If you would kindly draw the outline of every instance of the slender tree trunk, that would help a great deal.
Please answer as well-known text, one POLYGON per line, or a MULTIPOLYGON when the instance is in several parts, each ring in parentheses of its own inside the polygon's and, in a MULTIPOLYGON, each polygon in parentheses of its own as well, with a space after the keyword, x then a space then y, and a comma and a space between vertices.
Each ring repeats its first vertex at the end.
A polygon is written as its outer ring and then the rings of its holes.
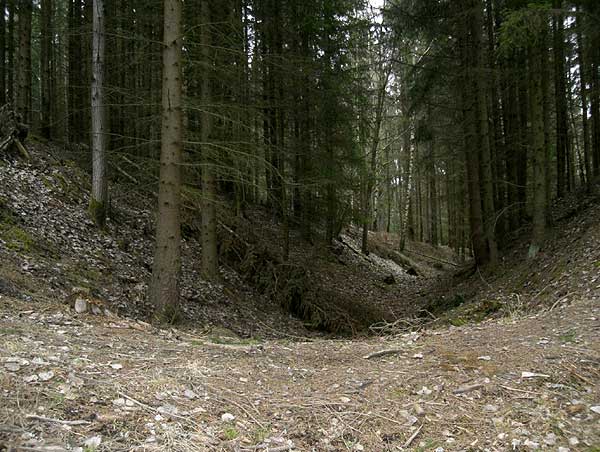
POLYGON ((518 77, 518 95, 519 129, 519 143, 517 151, 517 185, 518 207, 518 219, 520 224, 526 221, 527 215, 527 207, 528 195, 527 191, 528 181, 529 140, 529 102, 527 72, 525 69, 526 61, 525 55, 521 55, 521 64, 524 64, 523 69, 518 77))
POLYGON ((161 148, 158 211, 156 234, 156 247, 151 284, 149 290, 149 298, 155 308, 155 318, 162 320, 175 320, 179 309, 179 288, 181 235, 180 226, 181 171, 183 139, 182 86, 182 19, 182 0, 164 0, 163 70, 161 148))
POLYGON ((108 132, 106 125, 106 120, 104 86, 104 69, 105 61, 104 0, 94 0, 93 11, 93 17, 92 82, 91 104, 92 124, 92 190, 89 208, 90 214, 95 223, 100 227, 104 226, 106 219, 108 204, 108 184, 106 172, 106 148, 108 132))
POLYGON ((211 102, 211 90, 212 62, 210 58, 210 49, 211 43, 209 27, 211 22, 209 4, 207 0, 201 0, 201 7, 202 28, 201 35, 201 49, 203 64, 206 69, 202 73, 201 92, 201 102, 202 106, 201 121, 201 135, 203 164, 202 169, 202 276, 209 281, 217 281, 218 275, 217 230, 216 205, 216 191, 215 160, 212 155, 212 150, 209 142, 211 126, 211 118, 209 110, 211 102))
POLYGON ((375 115, 375 119, 371 144, 369 151, 370 165, 368 169, 365 198, 366 202, 363 214, 363 226, 361 250, 363 254, 368 254, 368 235, 369 225, 372 219, 372 202, 373 190, 376 180, 377 153, 380 140, 380 134, 383 118, 386 90, 390 75, 390 71, 386 70, 381 79, 378 87, 377 94, 375 115))
MULTIPOLYGON (((577 53, 579 66, 580 86, 580 93, 582 109, 582 130, 583 156, 585 172, 585 177, 589 191, 593 179, 592 170, 592 158, 590 146, 590 139, 588 115, 589 110, 588 99, 587 81, 588 77, 588 70, 584 46, 583 35, 581 29, 583 25, 580 15, 576 15, 577 33, 577 53)), ((580 12, 580 7, 577 11, 580 12)))
POLYGON ((7 7, 9 15, 8 19, 7 52, 7 92, 7 101, 16 104, 15 75, 15 66, 14 62, 15 58, 15 23, 16 9, 15 0, 8 0, 7 7))
POLYGON ((465 2, 466 10, 471 12, 465 16, 464 35, 462 42, 462 57, 465 74, 463 86, 463 103, 465 134, 464 140, 470 211, 469 217, 470 223, 472 248, 476 264, 480 265, 489 262, 490 258, 484 227, 484 222, 481 193, 480 158, 480 147, 483 143, 478 128, 478 124, 481 120, 480 93, 481 86, 477 79, 479 75, 476 70, 480 65, 480 39, 481 29, 480 25, 476 28, 474 24, 479 16, 479 6, 477 0, 469 0, 465 2), (477 91, 473 94, 467 86, 475 86, 477 91))
POLYGON ((6 82, 7 78, 6 63, 6 23, 5 18, 6 4, 6 0, 0 0, 0 12, 1 10, 0 19, 0 105, 6 104, 6 82))
POLYGON ((399 247, 400 251, 404 251, 409 232, 410 204, 412 185, 411 181, 412 167, 412 150, 410 144, 410 137, 408 140, 408 145, 405 149, 405 167, 404 176, 402 182, 403 186, 402 191, 404 198, 402 201, 401 220, 400 224, 401 224, 399 247))
POLYGON ((82 142, 84 135, 85 115, 81 101, 85 88, 83 87, 86 83, 84 67, 82 66, 83 56, 83 44, 85 37, 83 32, 82 9, 82 0, 69 0, 68 25, 69 32, 68 47, 68 124, 69 138, 70 142, 82 142))
POLYGON ((24 123, 31 124, 31 80, 32 76, 31 63, 31 37, 32 15, 32 4, 31 0, 23 0, 19 1, 18 18, 19 45, 17 73, 18 81, 17 98, 17 110, 22 116, 24 123))
POLYGON ((434 140, 432 138, 429 142, 428 168, 429 188, 429 200, 430 198, 429 207, 430 227, 429 229, 430 233, 429 240, 432 245, 436 246, 439 244, 438 211, 438 194, 437 181, 434 140))
MULTIPOLYGON (((594 177, 600 176, 600 33, 596 33, 589 47, 590 55, 590 62, 589 66, 591 70, 591 94, 590 98, 592 130, 592 168, 594 177)), ((596 14, 600 13, 600 9, 597 5, 595 10, 596 14)))
POLYGON ((530 115, 531 125, 531 146, 533 177, 533 233, 529 251, 529 257, 534 258, 542 246, 544 238, 546 223, 546 155, 544 125, 544 96, 542 79, 545 75, 543 52, 546 52, 545 43, 542 38, 542 42, 532 45, 529 50, 529 58, 530 62, 529 79, 530 86, 529 93, 531 97, 530 105, 531 109, 530 115))
MULTIPOLYGON (((563 16, 559 14, 553 18, 554 50, 555 80, 556 122, 557 174, 557 195, 559 198, 563 196, 567 190, 568 184, 568 175, 567 171, 568 157, 568 124, 566 96, 564 41, 564 31, 563 16)), ((562 7, 562 0, 553 0, 553 8, 560 10, 562 7)))
POLYGON ((52 44, 53 36, 52 23, 53 5, 52 0, 41 0, 41 69, 40 73, 41 77, 41 92, 42 100, 41 123, 41 135, 47 139, 52 139, 51 133, 53 124, 52 111, 52 102, 55 101, 53 89, 52 58, 53 47, 52 44))

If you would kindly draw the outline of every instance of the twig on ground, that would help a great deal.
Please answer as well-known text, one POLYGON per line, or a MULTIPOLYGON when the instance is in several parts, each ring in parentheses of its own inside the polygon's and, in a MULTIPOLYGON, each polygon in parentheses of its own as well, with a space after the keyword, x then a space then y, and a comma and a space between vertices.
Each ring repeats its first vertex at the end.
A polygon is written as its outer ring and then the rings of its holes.
POLYGON ((269 444, 260 444, 258 445, 239 449, 242 451, 254 451, 263 450, 266 452, 282 452, 291 450, 295 447, 294 446, 293 444, 288 444, 283 446, 269 447, 269 444))
POLYGON ((402 449, 405 449, 409 447, 419 434, 421 431, 424 425, 425 424, 421 424, 419 428, 409 437, 402 447, 402 449))
POLYGON ((57 423, 57 424, 74 426, 81 425, 88 425, 92 423, 90 421, 82 420, 71 420, 73 421, 56 419, 37 415, 27 415, 25 419, 32 420, 37 420, 42 422, 51 423, 57 423))
POLYGON ((478 383, 480 384, 475 384, 467 386, 460 387, 453 391, 453 394, 462 394, 474 391, 480 389, 484 388, 484 384, 478 383))
POLYGON ((393 355, 402 353, 405 350, 399 349, 385 349, 387 350, 382 350, 368 354, 368 355, 363 356, 364 359, 370 359, 389 355, 393 355))

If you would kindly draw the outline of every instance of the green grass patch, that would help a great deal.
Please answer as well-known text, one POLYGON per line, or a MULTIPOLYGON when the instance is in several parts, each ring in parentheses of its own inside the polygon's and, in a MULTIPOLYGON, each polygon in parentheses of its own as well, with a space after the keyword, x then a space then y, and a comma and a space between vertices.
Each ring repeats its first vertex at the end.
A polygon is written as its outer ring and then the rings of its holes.
POLYGON ((232 345, 256 345, 260 344, 260 340, 253 338, 240 338, 225 336, 208 336, 207 340, 215 344, 232 345))
POLYGON ((575 342, 576 336, 576 331, 574 330, 569 330, 559 336, 559 340, 564 343, 570 343, 575 342))
POLYGON ((8 249, 16 251, 30 252, 34 243, 33 239, 29 233, 16 225, 12 225, 0 224, 0 237, 5 242, 8 249))
POLYGON ((0 335, 20 335, 22 332, 23 331, 17 328, 6 327, 4 328, 0 328, 0 335))
POLYGON ((226 440, 230 441, 235 439, 239 436, 239 432, 233 427, 226 427, 223 433, 226 440))

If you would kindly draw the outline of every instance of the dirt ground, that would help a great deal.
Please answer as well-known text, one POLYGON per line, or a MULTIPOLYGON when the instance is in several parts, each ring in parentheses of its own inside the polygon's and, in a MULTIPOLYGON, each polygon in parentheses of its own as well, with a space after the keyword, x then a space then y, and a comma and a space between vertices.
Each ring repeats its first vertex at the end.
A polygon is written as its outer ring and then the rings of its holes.
POLYGON ((600 305, 584 298, 529 317, 509 317, 472 326, 454 327, 365 340, 303 340, 299 338, 261 342, 217 335, 206 336, 179 330, 159 330, 142 322, 115 317, 80 315, 51 302, 28 302, 0 296, 0 450, 49 451, 69 450, 274 451, 517 450, 600 451, 600 305))

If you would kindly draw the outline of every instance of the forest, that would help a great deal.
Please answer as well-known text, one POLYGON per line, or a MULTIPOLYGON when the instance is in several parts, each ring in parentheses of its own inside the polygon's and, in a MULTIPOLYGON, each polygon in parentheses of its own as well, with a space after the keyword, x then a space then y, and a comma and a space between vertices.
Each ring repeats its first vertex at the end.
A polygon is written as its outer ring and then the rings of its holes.
POLYGON ((0 450, 226 450, 239 451, 436 450, 599 450, 600 339, 600 0, 0 0, 0 450))

